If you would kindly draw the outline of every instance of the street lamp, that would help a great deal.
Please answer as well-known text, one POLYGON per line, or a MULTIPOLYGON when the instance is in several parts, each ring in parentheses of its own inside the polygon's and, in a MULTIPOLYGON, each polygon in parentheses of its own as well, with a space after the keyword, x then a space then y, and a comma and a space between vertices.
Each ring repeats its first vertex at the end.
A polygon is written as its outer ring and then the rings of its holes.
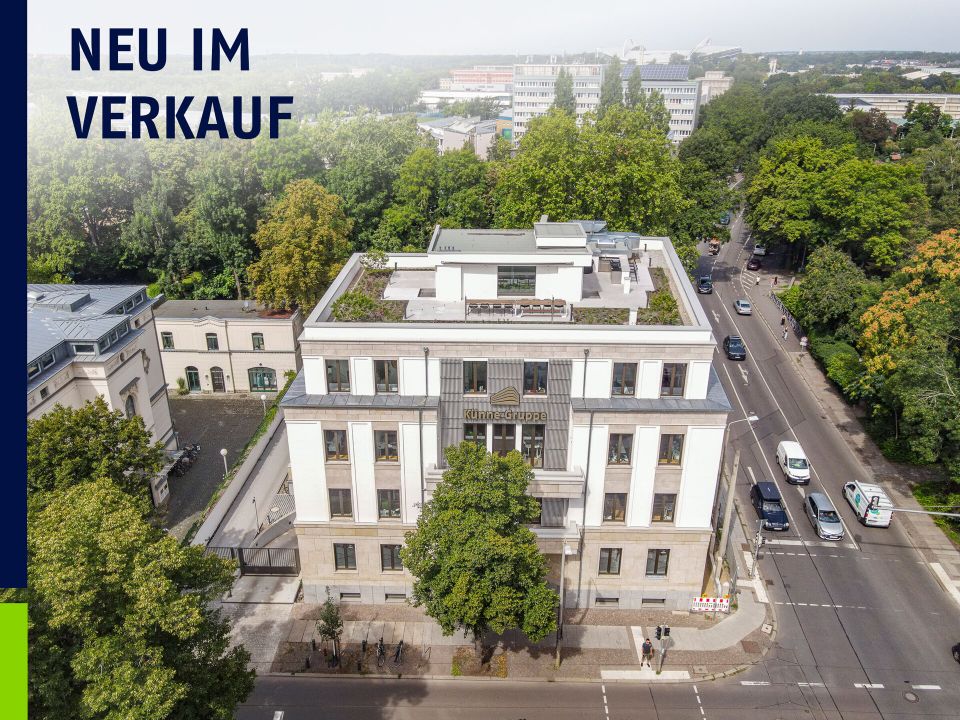
POLYGON ((259 516, 256 501, 255 495, 252 499, 252 503, 254 507, 255 512, 256 526, 257 531, 259 532, 260 525, 259 520, 259 516))
POLYGON ((261 394, 260 397, 262 404, 264 417, 266 414, 266 403, 267 397, 265 394, 261 394))
MULTIPOLYGON (((722 522, 724 536, 715 551, 714 570, 714 578, 716 593, 719 598, 721 588, 719 580, 726 549, 733 506, 734 491, 739 462, 739 449, 736 449, 734 456, 732 471, 727 484, 727 493, 725 498, 722 522)), ((744 421, 749 422, 751 426, 759 420, 758 416, 752 413, 743 418, 728 422, 724 430, 722 449, 718 474, 718 483, 723 474, 725 455, 729 430, 732 425, 744 421)))
POLYGON ((559 616, 557 634, 557 641, 555 667, 559 668, 560 664, 562 635, 563 627, 565 603, 564 598, 565 564, 565 558, 569 555, 573 555, 577 553, 568 545, 564 542, 561 555, 560 584, 560 597, 559 616))
POLYGON ((223 459, 224 469, 224 479, 228 473, 227 456, 228 452, 226 448, 221 448, 220 453, 223 459))

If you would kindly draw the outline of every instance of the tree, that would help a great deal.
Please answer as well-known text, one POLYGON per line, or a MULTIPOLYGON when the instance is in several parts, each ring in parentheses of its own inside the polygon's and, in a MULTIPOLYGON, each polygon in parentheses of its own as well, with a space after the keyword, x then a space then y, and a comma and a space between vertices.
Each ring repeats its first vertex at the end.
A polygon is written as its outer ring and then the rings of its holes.
POLYGON ((186 546, 146 522, 136 502, 107 479, 81 483, 53 493, 47 506, 31 515, 28 531, 28 573, 30 677, 28 686, 31 718, 99 718, 105 720, 164 720, 172 717, 196 720, 227 720, 252 689, 254 673, 246 668, 250 655, 241 647, 230 648, 230 625, 211 604, 232 584, 232 564, 204 552, 202 547, 186 546))
POLYGON ((576 117, 576 99, 574 93, 573 79, 571 75, 565 68, 561 67, 555 79, 554 92, 554 101, 552 106, 564 112, 576 117))
POLYGON ((556 630, 556 609, 560 598, 545 583, 547 563, 537 546, 535 534, 524 525, 533 521, 539 513, 537 501, 525 493, 533 474, 517 450, 502 458, 469 441, 444 450, 448 466, 431 499, 424 505, 415 530, 407 534, 401 558, 414 577, 412 601, 438 622, 446 636, 459 629, 472 634, 479 648, 488 630, 499 634, 516 627, 534 642, 556 630))
POLYGON ((700 256, 696 243, 714 237, 722 240, 730 234, 728 228, 719 226, 717 222, 724 212, 730 210, 734 202, 734 193, 729 188, 725 179, 719 179, 698 157, 681 161, 679 185, 683 201, 671 224, 669 234, 679 257, 689 272, 694 272, 700 256))
POLYGON ((738 152, 737 145, 719 129, 714 127, 701 127, 681 142, 678 151, 679 158, 685 162, 696 159, 700 161, 719 179, 726 179, 732 172, 737 160, 738 152))
POLYGON ((341 199, 312 180, 299 180, 287 185, 283 195, 268 209, 266 217, 259 225, 254 238, 262 256, 247 269, 258 301, 274 308, 313 307, 349 257, 351 248, 349 238, 353 223, 344 213, 341 199))
POLYGON ((625 100, 626 107, 633 109, 642 106, 644 99, 643 95, 641 70, 639 66, 634 66, 628 78, 625 100))
POLYGON ((640 103, 636 108, 644 110, 650 119, 651 126, 660 131, 665 137, 669 132, 670 114, 666 107, 665 101, 662 94, 659 90, 655 89, 650 92, 643 95, 640 103))
POLYGON ((930 203, 930 214, 928 225, 932 231, 937 232, 951 228, 960 229, 960 139, 951 139, 933 147, 915 152, 910 161, 921 169, 921 175, 930 203))
POLYGON ((892 136, 890 121, 884 113, 876 108, 872 108, 868 113, 858 109, 852 110, 845 115, 844 120, 854 133, 859 141, 868 146, 872 146, 874 153, 881 152, 884 143, 892 136))
POLYGON ((343 622, 339 607, 331 597, 328 588, 326 599, 322 605, 320 611, 320 615, 316 625, 317 632, 322 639, 332 641, 334 648, 334 655, 339 665, 340 651, 340 639, 343 628, 343 622))
POLYGON ((27 421, 27 486, 29 494, 41 502, 48 494, 94 479, 108 479, 135 498, 145 507, 149 501, 148 479, 158 472, 162 464, 163 448, 161 443, 153 443, 141 417, 126 418, 122 412, 110 410, 101 396, 77 409, 56 405, 53 410, 40 417, 27 421))
POLYGON ((797 318, 804 327, 830 333, 849 320, 854 309, 866 278, 862 270, 856 266, 847 254, 833 247, 823 246, 811 253, 806 266, 806 273, 799 289, 800 314, 797 318))
POLYGON ((623 105, 623 95, 622 66, 619 57, 615 55, 605 67, 600 92, 600 97, 597 112, 598 117, 602 118, 611 107, 623 105))
POLYGON ((760 149, 768 136, 769 130, 763 98, 759 89, 751 84, 744 85, 737 82, 731 89, 702 108, 699 121, 700 127, 694 134, 708 128, 716 132, 736 149, 733 153, 737 165, 746 165, 760 149))

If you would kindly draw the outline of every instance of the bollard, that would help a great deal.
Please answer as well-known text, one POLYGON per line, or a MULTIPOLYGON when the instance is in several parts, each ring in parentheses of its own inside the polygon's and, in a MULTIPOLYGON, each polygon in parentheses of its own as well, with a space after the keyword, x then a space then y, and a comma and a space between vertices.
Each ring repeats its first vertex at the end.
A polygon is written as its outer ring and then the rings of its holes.
POLYGON ((311 640, 312 651, 315 652, 316 650, 316 640, 317 639, 313 638, 311 640))

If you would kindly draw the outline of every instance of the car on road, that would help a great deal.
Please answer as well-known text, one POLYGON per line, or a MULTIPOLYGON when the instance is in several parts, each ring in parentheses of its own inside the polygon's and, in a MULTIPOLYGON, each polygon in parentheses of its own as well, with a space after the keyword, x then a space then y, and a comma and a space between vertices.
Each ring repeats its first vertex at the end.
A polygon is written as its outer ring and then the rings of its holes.
POLYGON ((764 529, 771 530, 784 531, 789 529, 789 521, 783 505, 783 500, 775 483, 767 481, 761 481, 751 487, 750 496, 751 502, 762 522, 764 529))
POLYGON ((736 312, 740 315, 752 315, 752 304, 748 300, 741 298, 737 298, 733 304, 736 312))
POLYGON ((844 536, 844 529, 839 515, 826 494, 815 492, 809 494, 804 501, 804 510, 811 524, 819 537, 826 540, 842 540, 844 536))
POLYGON ((767 256, 767 246, 760 244, 756 244, 752 252, 752 255, 757 256, 767 256))
POLYGON ((778 445, 776 452, 777 463, 789 484, 810 484, 810 465, 805 453, 799 443, 792 441, 781 441, 778 445))
POLYGON ((732 215, 729 211, 724 213, 720 220, 721 225, 726 225, 730 223, 732 215))
POLYGON ((712 278, 708 276, 702 276, 698 278, 697 285, 697 292, 703 294, 711 294, 713 290, 712 278))
POLYGON ((952 655, 955 661, 960 662, 960 643, 958 643, 952 647, 952 655))
POLYGON ((762 264, 760 259, 756 256, 752 256, 748 261, 746 266, 748 270, 754 271, 760 269, 762 264))
POLYGON ((746 348, 740 336, 731 335, 724 338, 722 346, 727 358, 731 360, 746 360, 746 348))
POLYGON ((862 525, 877 527, 889 527, 892 519, 893 509, 893 504, 882 488, 875 484, 857 481, 857 480, 844 484, 843 493, 845 498, 853 510, 862 525))

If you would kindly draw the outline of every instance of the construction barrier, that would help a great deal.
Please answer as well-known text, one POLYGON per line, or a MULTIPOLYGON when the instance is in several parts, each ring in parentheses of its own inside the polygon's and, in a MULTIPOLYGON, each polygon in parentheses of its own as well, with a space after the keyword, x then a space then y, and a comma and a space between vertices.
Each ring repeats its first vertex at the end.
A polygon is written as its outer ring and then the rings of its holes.
POLYGON ((691 600, 691 612, 730 612, 730 601, 729 597, 718 598, 714 597, 699 597, 691 600))

